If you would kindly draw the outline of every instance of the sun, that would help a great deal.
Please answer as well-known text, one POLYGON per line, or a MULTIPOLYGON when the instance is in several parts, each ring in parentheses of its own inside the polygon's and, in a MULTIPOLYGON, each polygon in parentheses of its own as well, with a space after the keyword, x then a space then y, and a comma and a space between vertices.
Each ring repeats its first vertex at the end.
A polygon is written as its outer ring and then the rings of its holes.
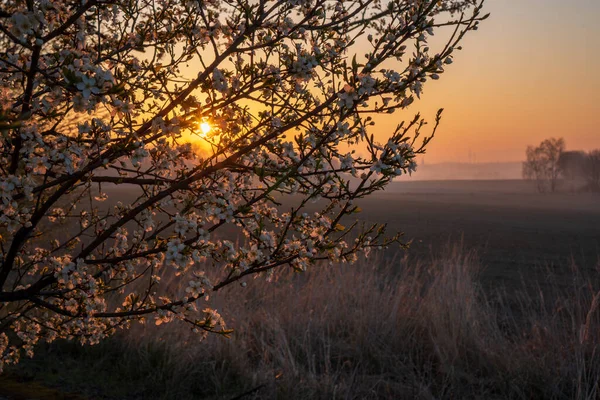
POLYGON ((202 135, 206 135, 211 129, 211 128, 210 124, 206 122, 202 122, 200 125, 200 129, 202 133, 202 135))

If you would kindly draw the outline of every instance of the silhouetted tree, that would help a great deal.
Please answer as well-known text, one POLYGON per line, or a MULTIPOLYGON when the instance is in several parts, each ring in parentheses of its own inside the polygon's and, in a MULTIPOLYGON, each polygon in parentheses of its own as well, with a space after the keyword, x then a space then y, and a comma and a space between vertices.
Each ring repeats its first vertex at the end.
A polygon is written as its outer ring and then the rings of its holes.
POLYGON ((538 147, 528 146, 526 152, 526 160, 523 164, 523 169, 522 173, 524 178, 535 181, 537 186, 538 191, 543 192, 549 190, 553 193, 557 187, 557 183, 560 173, 559 160, 565 148, 565 143, 563 138, 551 138, 543 141, 538 147))

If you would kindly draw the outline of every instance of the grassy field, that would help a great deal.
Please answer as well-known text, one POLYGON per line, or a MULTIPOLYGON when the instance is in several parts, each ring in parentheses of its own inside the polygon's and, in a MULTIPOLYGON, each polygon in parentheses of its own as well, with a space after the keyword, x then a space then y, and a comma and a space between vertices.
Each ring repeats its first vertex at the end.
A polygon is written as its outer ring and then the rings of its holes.
MULTIPOLYGON (((185 326, 137 326, 97 346, 84 348, 72 343, 60 342, 41 348, 35 356, 7 372, 13 398, 56 398, 57 392, 70 398, 126 399, 268 399, 272 398, 291 399, 597 399, 600 395, 600 280, 597 275, 600 240, 600 197, 573 193, 539 195, 521 181, 468 181, 462 182, 404 182, 391 185, 390 190, 363 201, 361 219, 390 223, 390 228, 404 231, 413 244, 407 253, 381 252, 354 265, 319 266, 304 274, 285 274, 269 285, 259 278, 245 288, 231 287, 211 300, 235 331, 230 339, 213 336, 201 343, 185 326), (42 386, 51 391, 44 397, 42 386)), ((0 380, 0 396, 9 393, 0 380)))

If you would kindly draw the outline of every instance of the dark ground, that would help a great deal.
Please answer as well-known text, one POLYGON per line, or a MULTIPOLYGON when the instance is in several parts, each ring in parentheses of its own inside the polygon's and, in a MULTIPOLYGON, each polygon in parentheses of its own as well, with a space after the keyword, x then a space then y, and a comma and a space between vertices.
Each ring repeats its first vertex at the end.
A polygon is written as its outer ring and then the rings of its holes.
POLYGON ((406 240, 413 239, 407 255, 420 259, 437 252, 446 244, 462 241, 465 250, 475 250, 485 269, 482 278, 489 284, 506 284, 510 287, 517 283, 534 279, 547 279, 551 275, 556 274, 555 278, 568 279, 571 260, 586 271, 598 270, 600 251, 600 195, 588 193, 536 193, 528 182, 515 180, 511 181, 419 181, 394 183, 386 190, 360 202, 363 212, 360 217, 373 222, 388 222, 390 229, 404 231, 406 240))

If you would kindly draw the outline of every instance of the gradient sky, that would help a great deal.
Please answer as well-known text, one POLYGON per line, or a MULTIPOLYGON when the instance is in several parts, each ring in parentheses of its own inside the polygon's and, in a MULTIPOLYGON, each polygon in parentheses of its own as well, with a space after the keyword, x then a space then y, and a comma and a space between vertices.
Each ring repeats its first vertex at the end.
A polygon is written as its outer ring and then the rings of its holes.
POLYGON ((464 50, 456 54, 455 61, 439 81, 426 84, 423 99, 408 110, 412 113, 420 110, 425 118, 432 120, 437 108, 445 108, 444 117, 437 135, 428 148, 424 161, 433 163, 451 161, 469 162, 469 152, 477 162, 522 161, 528 144, 537 144, 547 137, 565 137, 568 150, 600 148, 600 31, 600 0, 487 0, 486 9, 492 16, 482 23, 480 28, 463 41, 464 50))

